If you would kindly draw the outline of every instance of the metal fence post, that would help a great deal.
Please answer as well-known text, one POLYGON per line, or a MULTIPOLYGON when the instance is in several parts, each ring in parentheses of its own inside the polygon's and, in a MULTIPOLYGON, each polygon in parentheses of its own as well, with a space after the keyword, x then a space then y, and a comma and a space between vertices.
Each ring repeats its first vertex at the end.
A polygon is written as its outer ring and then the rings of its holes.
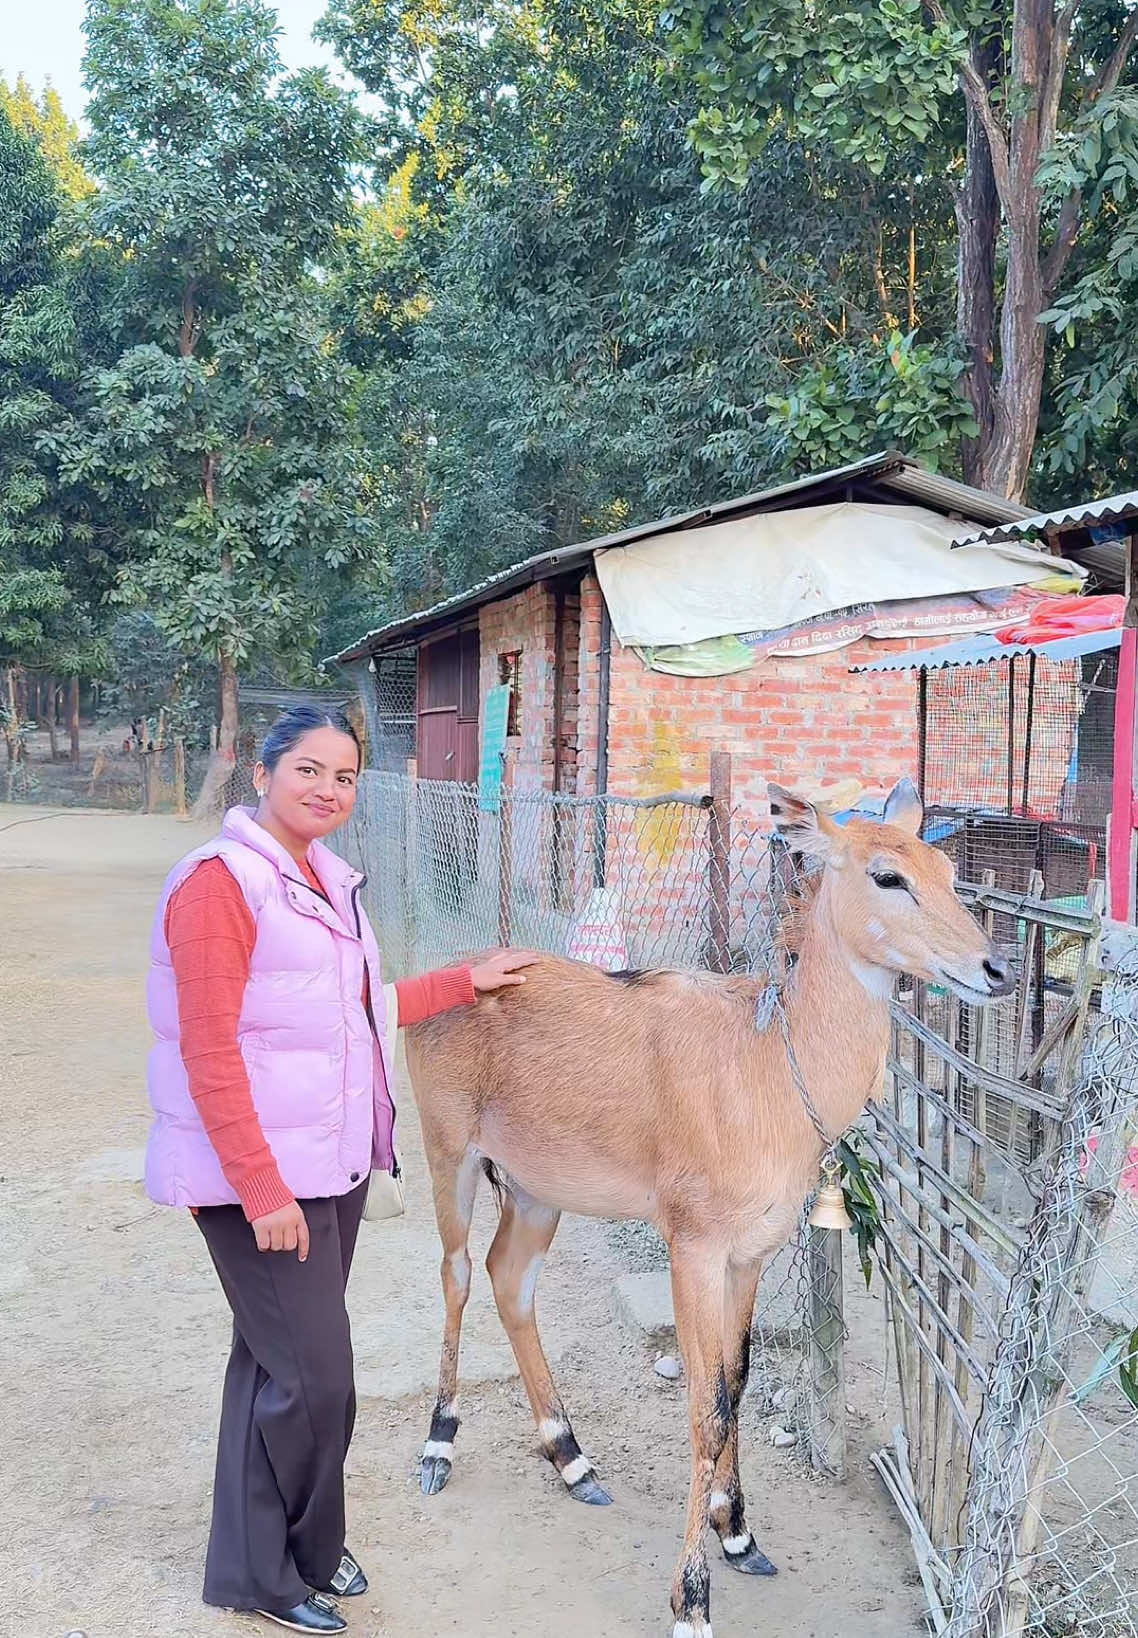
POLYGON ((807 1228, 807 1254, 810 1295, 809 1320, 810 1448, 811 1463, 815 1471, 840 1478, 845 1474, 847 1422, 844 1365, 844 1338, 843 1232, 832 1229, 813 1227, 807 1228))
POLYGON ((732 797, 732 753, 720 751, 711 753, 709 773, 710 792, 708 885, 709 903, 709 967, 716 973, 730 973, 732 964, 731 939, 731 905, 730 900, 732 845, 731 823, 732 797))
POLYGON ((403 946, 404 974, 414 973, 417 969, 417 900, 419 880, 420 797, 416 759, 409 758, 406 765, 407 778, 403 809, 403 946))
POLYGON ((499 815, 498 892, 498 945, 504 948, 510 946, 512 927, 513 864, 513 764, 508 754, 502 753, 502 777, 498 808, 499 815))

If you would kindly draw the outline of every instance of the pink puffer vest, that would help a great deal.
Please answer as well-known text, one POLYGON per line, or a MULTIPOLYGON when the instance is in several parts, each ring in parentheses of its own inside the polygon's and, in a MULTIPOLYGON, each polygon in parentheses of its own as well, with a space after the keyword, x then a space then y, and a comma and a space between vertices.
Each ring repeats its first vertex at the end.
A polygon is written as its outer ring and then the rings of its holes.
POLYGON ((155 1113, 146 1156, 146 1191, 155 1202, 184 1207, 237 1202, 193 1104, 180 1051, 176 984, 165 934, 166 908, 171 895, 201 861, 220 856, 237 881, 255 920, 256 938, 238 1031, 256 1110, 284 1181, 299 1199, 346 1194, 375 1167, 393 1170, 393 1069, 388 1049, 378 947, 357 898, 364 879, 319 842, 307 855, 332 903, 324 902, 304 880, 289 854, 242 808, 227 813, 220 835, 182 860, 167 877, 153 925, 147 1004, 155 1041, 148 1061, 148 1092, 155 1113), (361 999, 366 961, 375 1031, 361 999))

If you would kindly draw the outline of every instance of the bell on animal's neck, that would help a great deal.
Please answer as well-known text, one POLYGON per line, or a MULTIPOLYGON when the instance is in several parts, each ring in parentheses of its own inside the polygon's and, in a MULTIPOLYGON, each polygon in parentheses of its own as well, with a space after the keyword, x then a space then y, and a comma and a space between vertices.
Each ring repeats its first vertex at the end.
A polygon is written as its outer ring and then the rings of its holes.
POLYGON ((839 1185, 832 1183, 825 1183, 818 1190, 813 1207, 809 1215, 808 1222, 810 1226, 827 1229, 842 1230, 848 1229, 853 1223, 846 1210, 843 1192, 839 1185))
POLYGON ((808 1220, 809 1226, 837 1230, 845 1230, 852 1226, 852 1220, 847 1213, 843 1192, 840 1184, 841 1170, 836 1157, 831 1150, 823 1159, 821 1166, 821 1182, 808 1220))

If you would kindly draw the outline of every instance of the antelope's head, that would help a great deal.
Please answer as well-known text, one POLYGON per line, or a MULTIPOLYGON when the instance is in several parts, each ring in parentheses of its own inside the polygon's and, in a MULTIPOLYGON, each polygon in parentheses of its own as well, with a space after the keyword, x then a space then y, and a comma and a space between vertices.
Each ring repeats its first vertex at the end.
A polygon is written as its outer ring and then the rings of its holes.
POLYGON ((954 866, 945 854, 918 838, 924 811, 915 787, 906 778, 895 787, 886 803, 882 822, 852 820, 842 827, 809 802, 775 785, 769 786, 772 814, 777 830, 792 848, 821 862, 824 871, 818 890, 818 908, 851 967, 872 993, 889 994, 895 974, 905 974, 946 986, 970 1004, 982 1004, 1010 993, 1016 984, 1007 961, 954 892, 954 866))

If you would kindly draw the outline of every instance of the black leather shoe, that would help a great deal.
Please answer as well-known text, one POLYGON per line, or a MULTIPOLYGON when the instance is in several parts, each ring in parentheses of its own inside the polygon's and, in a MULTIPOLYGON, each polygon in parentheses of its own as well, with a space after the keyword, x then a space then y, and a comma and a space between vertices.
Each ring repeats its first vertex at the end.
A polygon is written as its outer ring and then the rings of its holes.
POLYGON ((319 1590, 323 1593, 331 1594, 337 1597, 352 1597, 361 1595, 368 1590, 368 1580, 362 1569, 351 1553, 345 1548, 338 1568, 329 1585, 319 1590))
POLYGON ((347 1623, 332 1600, 317 1592, 287 1612, 279 1613, 262 1610, 253 1612, 289 1630, 309 1634, 325 1634, 342 1633, 347 1630, 347 1623))

